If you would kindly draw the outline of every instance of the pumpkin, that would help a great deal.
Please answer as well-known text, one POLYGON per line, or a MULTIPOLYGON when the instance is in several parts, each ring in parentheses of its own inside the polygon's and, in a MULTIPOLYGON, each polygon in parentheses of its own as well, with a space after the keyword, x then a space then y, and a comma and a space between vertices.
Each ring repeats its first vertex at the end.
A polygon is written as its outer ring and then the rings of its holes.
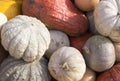
POLYGON ((116 61, 120 62, 120 43, 118 43, 114 42, 115 52, 116 57, 116 61))
POLYGON ((41 20, 44 24, 45 23, 49 30, 50 29, 54 29, 62 31, 71 36, 77 36, 82 34, 86 32, 88 28, 88 20, 84 13, 80 12, 71 1, 72 0, 56 0, 58 1, 54 0, 25 0, 23 1, 22 10, 24 15, 32 16, 37 18, 41 20))
POLYGON ((15 17, 16 16, 20 14, 22 14, 22 9, 21 11, 22 7, 22 4, 23 0, 0 0, 0 12, 4 13, 4 14, 7 16, 8 20, 15 17))
POLYGON ((97 30, 101 35, 105 36, 110 37, 112 41, 116 42, 120 42, 120 32, 119 32, 120 30, 119 25, 120 27, 119 14, 120 16, 119 12, 120 8, 119 10, 120 1, 118 0, 101 0, 99 4, 97 6, 94 12, 94 16, 95 24, 97 30))
POLYGON ((0 29, 1 31, 1 26, 7 22, 7 18, 5 14, 4 16, 4 14, 0 12, 0 29))
POLYGON ((110 69, 102 73, 98 76, 97 81, 120 81, 120 71, 119 73, 120 69, 120 63, 119 63, 117 64, 116 64, 110 69))
POLYGON ((89 31, 93 33, 94 34, 99 34, 96 29, 95 25, 93 12, 95 11, 89 11, 91 12, 87 12, 86 15, 88 19, 89 23, 89 31))
POLYGON ((90 11, 94 10, 96 6, 99 2, 99 0, 75 0, 75 3, 78 8, 83 11, 90 11))
POLYGON ((26 62, 21 59, 19 59, 19 60, 12 57, 8 57, 8 58, 4 60, 0 67, 0 81, 51 81, 51 77, 47 68, 47 63, 48 63, 46 59, 43 57, 40 59, 40 61, 37 60, 33 62, 29 63, 26 62))
POLYGON ((70 37, 70 46, 74 47, 80 51, 82 54, 82 49, 84 45, 88 39, 89 38, 92 36, 93 36, 93 34, 89 32, 85 34, 77 37, 70 37))
POLYGON ((104 71, 110 68, 114 65, 115 59, 115 49, 113 44, 110 39, 107 38, 103 36, 99 35, 95 35, 91 37, 86 41, 86 42, 83 48, 83 55, 87 65, 92 69, 95 71, 100 72, 104 71))
POLYGON ((95 71, 94 71, 91 69, 87 67, 86 70, 86 71, 83 77, 80 81, 96 81, 96 75, 95 71))
POLYGON ((79 81, 83 76, 86 70, 86 65, 84 59, 82 55, 76 48, 64 46, 65 47, 62 47, 55 51, 52 55, 50 59, 48 64, 48 68, 50 72, 50 73, 53 77, 54 78, 58 81, 79 81))
POLYGON ((10 55, 18 59, 22 58, 23 59, 28 62, 31 62, 35 60, 35 59, 39 59, 43 56, 45 52, 48 48, 50 43, 50 34, 48 30, 44 24, 40 21, 35 18, 26 16, 24 15, 20 15, 10 20, 6 23, 4 24, 2 29, 1 32, 1 40, 2 44, 5 49, 5 50, 9 51, 10 55))
POLYGON ((51 30, 49 31, 50 33, 51 41, 48 49, 45 54, 45 56, 49 59, 53 53, 55 51, 60 48, 64 46, 70 46, 70 44, 68 36, 67 37, 66 33, 56 30, 51 30))

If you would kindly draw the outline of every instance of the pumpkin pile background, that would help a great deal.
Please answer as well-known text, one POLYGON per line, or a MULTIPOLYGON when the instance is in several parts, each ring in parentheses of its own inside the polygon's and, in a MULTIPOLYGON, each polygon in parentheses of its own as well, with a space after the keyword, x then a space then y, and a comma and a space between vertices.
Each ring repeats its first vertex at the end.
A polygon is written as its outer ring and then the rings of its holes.
POLYGON ((120 22, 119 15, 120 15, 119 11, 120 0, 62 0, 0 0, 0 35, 0 81, 120 81, 120 40, 120 22), (114 13, 111 12, 115 9, 114 13))

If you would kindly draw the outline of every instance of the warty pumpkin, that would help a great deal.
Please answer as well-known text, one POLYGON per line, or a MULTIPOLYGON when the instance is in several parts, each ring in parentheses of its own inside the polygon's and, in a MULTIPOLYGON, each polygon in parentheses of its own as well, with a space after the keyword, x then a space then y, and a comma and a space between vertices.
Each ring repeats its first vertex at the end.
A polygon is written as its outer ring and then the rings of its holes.
POLYGON ((6 15, 0 12, 0 29, 1 31, 1 26, 7 22, 7 18, 6 15))
POLYGON ((5 50, 9 51, 10 55, 18 59, 23 58, 25 61, 30 62, 34 61, 35 59, 39 59, 43 56, 45 52, 48 48, 50 43, 50 34, 48 30, 44 24, 40 21, 35 18, 23 15, 20 15, 10 20, 6 23, 3 26, 1 32, 1 40, 2 44, 5 49, 5 50))
POLYGON ((72 0, 56 0, 58 1, 54 0, 24 0, 23 3, 22 8, 23 14, 30 16, 31 16, 35 17, 39 19, 47 25, 48 29, 54 29, 62 31, 71 36, 77 36, 82 34, 86 32, 88 28, 88 20, 84 13, 80 12, 71 1, 72 0))
POLYGON ((100 34, 111 38, 112 41, 116 42, 120 42, 120 11, 119 13, 120 9, 120 5, 119 7, 120 3, 120 0, 101 0, 96 7, 94 13, 95 26, 97 30, 100 34))
POLYGON ((50 58, 54 51, 55 51, 60 48, 64 46, 70 46, 69 38, 68 38, 67 34, 61 31, 55 30, 49 30, 50 34, 51 41, 48 49, 46 50, 45 55, 49 60, 50 58))
POLYGON ((47 61, 44 57, 41 58, 39 62, 39 60, 33 61, 35 62, 28 63, 24 61, 21 59, 19 59, 19 60, 12 57, 8 57, 8 58, 4 60, 0 67, 0 81, 51 81, 51 77, 48 70, 47 65, 48 62, 47 61))
POLYGON ((102 73, 98 76, 97 81, 120 81, 120 63, 116 64, 113 66, 113 67, 106 71, 102 73))
POLYGON ((8 19, 8 20, 15 17, 16 16, 22 14, 22 4, 23 0, 0 0, 0 12, 4 13, 7 17, 8 19))
POLYGON ((64 46, 65 47, 62 47, 55 51, 52 55, 50 59, 48 64, 48 68, 50 72, 51 75, 58 81, 79 81, 83 76, 86 70, 86 65, 84 59, 82 55, 76 48, 64 46))
POLYGON ((113 66, 116 59, 115 58, 115 49, 113 44, 111 40, 103 36, 99 35, 95 35, 91 37, 86 41, 86 42, 83 48, 83 55, 87 65, 92 69, 95 71, 100 72, 104 71, 112 67, 113 66))

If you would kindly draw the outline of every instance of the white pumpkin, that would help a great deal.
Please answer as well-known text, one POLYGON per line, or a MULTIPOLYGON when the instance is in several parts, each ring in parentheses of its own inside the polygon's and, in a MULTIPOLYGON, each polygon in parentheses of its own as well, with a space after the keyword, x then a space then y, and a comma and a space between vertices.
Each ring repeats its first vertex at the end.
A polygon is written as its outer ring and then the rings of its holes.
POLYGON ((50 72, 51 75, 58 81, 79 81, 83 76, 86 70, 86 65, 82 55, 77 49, 72 47, 68 47, 64 46, 65 47, 62 47, 55 51, 51 57, 48 64, 48 68, 50 72))
POLYGON ((48 63, 46 59, 42 57, 39 62, 38 60, 37 60, 33 62, 29 63, 26 62, 20 59, 19 60, 12 57, 8 57, 8 58, 4 60, 0 67, 0 81, 51 81, 51 77, 48 70, 47 66, 47 62, 48 63))
POLYGON ((0 12, 0 29, 1 31, 1 26, 7 22, 7 18, 5 14, 4 16, 4 14, 0 12))
POLYGON ((106 36, 110 37, 112 40, 112 41, 116 42, 120 42, 120 0, 101 0, 98 4, 95 9, 94 14, 95 25, 98 32, 103 35, 106 36))
POLYGON ((18 59, 23 58, 25 61, 30 62, 34 61, 35 59, 39 59, 43 56, 45 52, 48 48, 50 43, 50 34, 48 30, 43 23, 35 18, 22 15, 18 15, 20 16, 17 16, 9 21, 3 25, 3 27, 1 31, 1 34, 2 44, 5 49, 9 51, 10 55, 18 59))
POLYGON ((55 51, 60 48, 64 46, 70 46, 69 38, 68 37, 66 33, 56 30, 50 30, 50 34, 51 40, 49 47, 45 54, 45 56, 49 59, 53 53, 55 51))

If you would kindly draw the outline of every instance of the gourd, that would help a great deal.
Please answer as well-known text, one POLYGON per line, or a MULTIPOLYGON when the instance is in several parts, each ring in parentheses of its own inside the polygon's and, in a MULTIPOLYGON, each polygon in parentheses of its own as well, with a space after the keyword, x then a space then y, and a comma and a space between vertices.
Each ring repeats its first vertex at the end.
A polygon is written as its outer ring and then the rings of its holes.
POLYGON ((119 78, 120 74, 120 71, 119 73, 120 69, 120 63, 116 64, 113 66, 113 67, 106 71, 102 73, 98 76, 97 81, 120 81, 120 76, 119 78))
POLYGON ((23 15, 20 15, 10 20, 6 23, 4 24, 2 29, 1 32, 1 40, 2 44, 6 51, 7 50, 10 54, 10 55, 18 59, 22 59, 21 58, 28 62, 31 62, 37 59, 39 59, 43 56, 45 52, 48 48, 50 43, 50 34, 48 30, 44 24, 40 21, 35 18, 23 15))
POLYGON ((115 49, 116 61, 120 62, 120 43, 115 43, 114 41, 113 45, 114 44, 115 49))
POLYGON ((92 36, 93 36, 93 34, 89 32, 85 34, 80 36, 74 37, 70 37, 70 46, 71 46, 77 49, 82 53, 83 50, 82 49, 87 40, 92 36))
POLYGON ((100 34, 105 36, 110 37, 111 40, 115 42, 120 42, 120 31, 119 33, 120 29, 120 23, 119 18, 120 20, 119 16, 120 16, 119 10, 120 12, 119 4, 120 6, 120 0, 101 0, 96 7, 94 13, 95 26, 97 30, 100 34))
POLYGON ((116 59, 115 58, 115 49, 113 44, 110 39, 107 38, 103 36, 99 35, 95 35, 91 37, 86 41, 86 42, 83 48, 83 55, 87 65, 92 69, 95 71, 100 72, 104 71, 111 68, 113 66, 116 59))
POLYGON ((35 62, 28 63, 24 61, 21 59, 19 59, 19 60, 12 57, 8 57, 8 58, 4 60, 0 67, 0 81, 51 81, 51 77, 47 68, 47 63, 48 63, 46 59, 43 57, 39 60, 41 61, 37 60, 33 61, 35 62))
POLYGON ((96 6, 99 2, 99 0, 75 0, 75 3, 78 8, 83 11, 90 11, 94 10, 96 6))
POLYGON ((21 14, 22 14, 22 4, 23 0, 0 0, 0 12, 4 13, 7 17, 9 21, 11 18, 13 18, 18 15, 21 14))
POLYGON ((96 81, 96 75, 95 71, 94 71, 91 69, 87 67, 86 70, 86 71, 83 77, 80 81, 96 81))
POLYGON ((22 10, 24 15, 32 16, 37 18, 41 20, 41 21, 45 23, 45 24, 48 28, 49 29, 53 29, 62 31, 71 36, 77 36, 82 34, 86 32, 88 28, 88 20, 84 13, 83 13, 77 9, 73 3, 72 4, 71 0, 46 0, 48 1, 44 0, 25 0, 23 1, 22 10))
POLYGON ((5 14, 4 16, 4 14, 0 12, 0 29, 1 31, 1 26, 7 22, 7 18, 5 14))
POLYGON ((50 73, 52 76, 54 78, 58 81, 79 81, 83 76, 86 70, 86 65, 84 59, 82 55, 76 48, 64 46, 65 47, 62 47, 55 51, 52 55, 50 59, 48 64, 48 68, 50 72, 50 73))
POLYGON ((70 46, 69 38, 68 37, 66 33, 56 30, 49 30, 50 34, 51 40, 48 50, 45 52, 45 56, 49 59, 53 53, 55 51, 60 48, 64 46, 70 46))

